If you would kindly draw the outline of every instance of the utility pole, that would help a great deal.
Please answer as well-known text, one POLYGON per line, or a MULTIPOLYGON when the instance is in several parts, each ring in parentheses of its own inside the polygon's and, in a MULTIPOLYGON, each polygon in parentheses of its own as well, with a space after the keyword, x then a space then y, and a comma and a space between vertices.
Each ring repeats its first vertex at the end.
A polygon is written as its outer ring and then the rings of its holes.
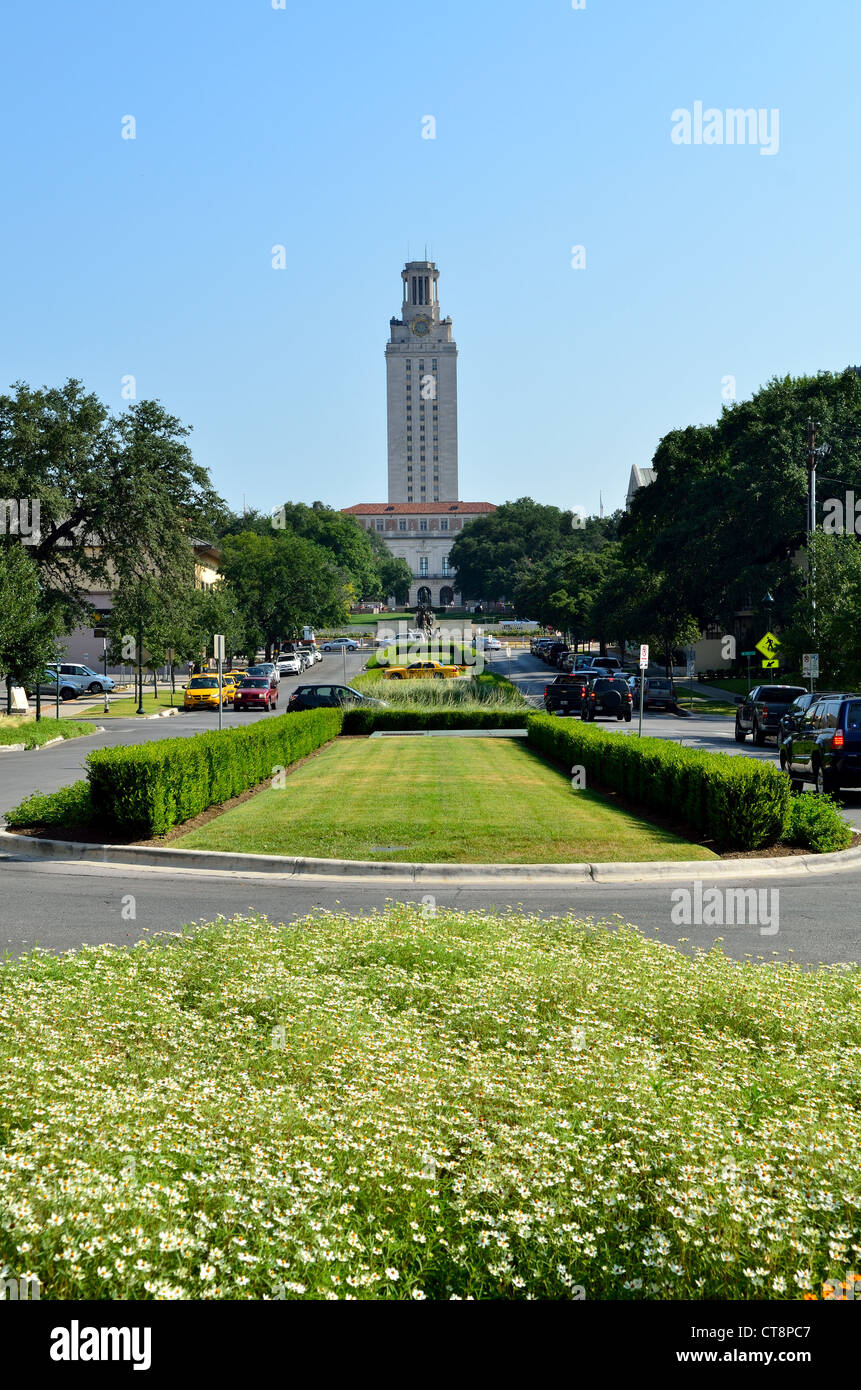
POLYGON ((817 458, 816 441, 817 422, 809 417, 807 422, 808 436, 807 464, 809 479, 809 492, 807 538, 807 548, 809 572, 809 588, 811 604, 813 644, 816 648, 816 595, 815 572, 815 543, 813 539, 816 528, 816 462, 817 458))

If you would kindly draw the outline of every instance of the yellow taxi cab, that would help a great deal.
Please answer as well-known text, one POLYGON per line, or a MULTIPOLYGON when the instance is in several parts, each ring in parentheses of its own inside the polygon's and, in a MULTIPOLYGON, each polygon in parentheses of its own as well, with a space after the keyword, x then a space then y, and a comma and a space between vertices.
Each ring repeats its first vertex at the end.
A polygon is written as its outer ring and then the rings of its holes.
POLYGON ((426 679, 433 678, 437 679, 454 678, 460 675, 464 671, 465 667, 454 665, 446 665, 437 661, 428 660, 414 662, 404 666, 394 666, 384 671, 384 679, 426 679))
POLYGON ((235 697, 236 690, 239 680, 233 672, 222 674, 222 688, 225 703, 232 703, 235 697))
MULTIPOLYGON (((184 709, 201 708, 212 708, 217 709, 219 705, 219 686, 218 679, 217 675, 200 675, 192 677, 187 684, 184 694, 184 709)), ((223 703, 229 703, 227 696, 227 689, 222 681, 223 691, 223 703)), ((230 696, 231 701, 236 690, 233 686, 233 692, 230 696)))

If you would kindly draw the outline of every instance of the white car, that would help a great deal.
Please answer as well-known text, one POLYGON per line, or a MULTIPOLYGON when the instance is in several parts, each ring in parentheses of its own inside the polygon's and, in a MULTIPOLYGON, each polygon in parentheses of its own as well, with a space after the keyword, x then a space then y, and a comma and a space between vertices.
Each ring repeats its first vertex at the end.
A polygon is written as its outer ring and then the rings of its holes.
POLYGON ((292 675, 297 675, 301 673, 304 668, 304 664, 301 658, 297 653, 283 655, 279 657, 277 669, 279 676, 292 675))
POLYGON ((334 638, 322 644, 322 651, 338 651, 344 648, 349 651, 359 651, 358 643, 352 639, 346 638, 334 638))
POLYGON ((494 651, 501 650, 502 645, 498 639, 492 636, 484 636, 484 649, 494 651))

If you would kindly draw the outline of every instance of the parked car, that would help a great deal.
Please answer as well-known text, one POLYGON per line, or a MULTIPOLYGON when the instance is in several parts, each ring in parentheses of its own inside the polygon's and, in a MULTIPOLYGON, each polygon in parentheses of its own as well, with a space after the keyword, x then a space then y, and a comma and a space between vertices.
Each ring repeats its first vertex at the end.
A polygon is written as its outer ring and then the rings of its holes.
POLYGON ((85 665, 61 663, 59 669, 61 677, 66 676, 70 677, 75 676, 81 680, 88 693, 99 694, 105 691, 114 691, 115 683, 113 679, 101 673, 95 671, 85 665))
POLYGON ((260 662, 248 667, 246 672, 246 676, 274 678, 276 685, 280 680, 280 676, 277 665, 272 662, 260 662))
POLYGON ((447 665, 434 660, 413 662, 408 665, 393 666, 384 671, 383 679, 449 679, 457 677, 466 668, 456 665, 447 665))
POLYGON ((555 637, 548 637, 535 637, 530 640, 530 652, 534 655, 539 655, 542 648, 557 640, 555 637))
POLYGON ((262 709, 273 710, 277 708, 278 700, 278 683, 273 675, 247 675, 235 692, 234 710, 262 709))
POLYGON ((801 726, 788 734, 781 744, 779 754, 781 768, 787 771, 795 784, 812 781, 820 794, 837 793, 843 787, 861 787, 861 694, 848 696, 817 696, 803 715, 801 726))
POLYGON ((486 635, 483 640, 484 649, 487 650, 496 651, 501 650, 502 645, 498 638, 488 635, 486 635))
POLYGON ((753 743, 757 746, 763 746, 766 737, 778 737, 782 717, 797 698, 806 694, 804 687, 787 685, 761 685, 753 688, 746 696, 736 696, 737 709, 735 723, 735 741, 743 744, 748 733, 752 733, 753 743))
POLYGON ((300 674, 304 668, 304 658, 298 653, 287 653, 280 656, 277 663, 277 669, 279 676, 300 674))
POLYGON ((218 709, 219 703, 228 704, 232 702, 234 687, 222 685, 221 702, 219 698, 219 684, 217 675, 199 675, 191 678, 185 688, 183 704, 186 710, 201 708, 211 708, 218 709))
POLYGON ((614 717, 621 721, 631 722, 632 716, 632 704, 633 698, 627 681, 622 674, 602 673, 590 677, 585 683, 581 704, 581 718, 589 723, 599 717, 614 717))
POLYGON ((808 691, 794 700, 781 718, 777 738, 778 749, 789 735, 800 729, 804 721, 804 717, 812 704, 821 699, 853 698, 851 692, 832 691, 812 692, 808 691))
POLYGON ((348 686, 340 685, 300 685, 290 695, 286 711, 291 712, 327 707, 339 707, 359 705, 382 708, 388 707, 387 702, 364 694, 348 686))
MULTIPOLYGON (((86 692, 86 678, 80 676, 59 674, 59 692, 61 700, 71 700, 86 692)), ((47 670, 38 684, 39 693, 56 698, 57 690, 58 674, 56 668, 47 670)))
POLYGON ((304 655, 309 666, 322 661, 322 652, 317 648, 316 643, 302 643, 298 648, 300 654, 304 655))
POLYGON ((586 682, 580 673, 562 673, 544 688, 543 697, 544 707, 547 712, 562 716, 580 714, 586 690, 586 682))
MULTIPOLYGON (((648 676, 643 679, 643 708, 644 712, 651 707, 660 707, 664 709, 674 709, 676 705, 676 696, 674 684, 672 678, 667 677, 648 676)), ((640 682, 635 676, 632 690, 634 707, 639 708, 640 694, 640 682)))
POLYGON ((326 652, 337 651, 344 649, 348 651, 359 651, 359 645, 355 640, 347 638, 332 638, 322 644, 322 650, 326 652))

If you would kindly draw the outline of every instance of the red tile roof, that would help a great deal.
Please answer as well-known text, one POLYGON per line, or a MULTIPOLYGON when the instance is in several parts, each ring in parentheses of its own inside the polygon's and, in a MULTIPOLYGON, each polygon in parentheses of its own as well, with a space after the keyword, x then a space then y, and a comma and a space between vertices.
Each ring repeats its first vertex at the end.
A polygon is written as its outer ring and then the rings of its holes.
POLYGON ((488 502, 461 502, 437 501, 435 502, 377 503, 357 504, 341 509, 342 513, 351 514, 377 515, 434 514, 481 514, 497 510, 496 505, 488 502))

